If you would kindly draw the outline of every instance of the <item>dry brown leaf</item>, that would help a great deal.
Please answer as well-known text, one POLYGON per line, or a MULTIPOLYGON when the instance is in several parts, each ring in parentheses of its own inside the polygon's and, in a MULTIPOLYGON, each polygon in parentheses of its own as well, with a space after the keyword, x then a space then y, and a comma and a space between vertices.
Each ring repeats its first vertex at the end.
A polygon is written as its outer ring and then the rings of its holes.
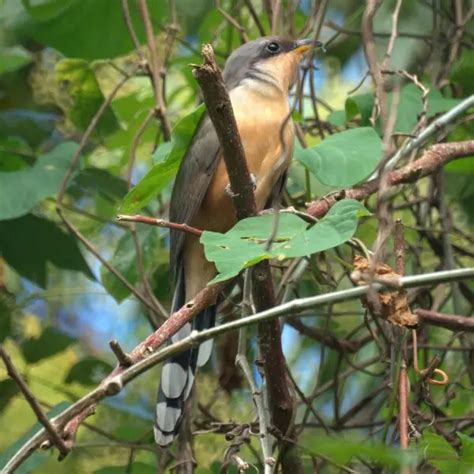
MULTIPOLYGON (((374 313, 380 316, 395 325, 406 327, 418 326, 418 316, 412 313, 408 304, 407 294, 405 290, 401 288, 394 290, 383 290, 377 293, 377 301, 372 301, 368 298, 363 298, 363 304, 374 313)), ((398 286, 401 276, 395 272, 391 267, 385 264, 381 264, 377 265, 373 275, 370 261, 358 255, 353 258, 354 270, 351 275, 352 279, 359 285, 366 284, 371 281, 376 281, 388 283, 392 286, 398 286)))

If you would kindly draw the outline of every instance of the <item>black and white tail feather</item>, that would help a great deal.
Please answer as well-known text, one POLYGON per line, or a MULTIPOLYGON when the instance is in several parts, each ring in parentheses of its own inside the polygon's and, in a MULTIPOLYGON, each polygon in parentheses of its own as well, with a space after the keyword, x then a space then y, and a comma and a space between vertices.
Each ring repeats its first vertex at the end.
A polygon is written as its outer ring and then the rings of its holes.
MULTIPOLYGON (((185 403, 191 393, 197 368, 205 365, 211 355, 213 343, 212 339, 197 347, 181 353, 169 359, 163 364, 156 408, 156 416, 154 430, 155 439, 157 444, 163 447, 168 446, 179 433, 184 411, 185 403)), ((188 323, 179 330, 176 334, 171 337, 172 344, 188 336, 194 328, 199 331, 215 326, 216 305, 208 308, 194 318, 193 323, 188 323)), ((178 273, 175 293, 173 299, 172 312, 176 311, 185 304, 185 292, 184 273, 182 267, 178 273)))

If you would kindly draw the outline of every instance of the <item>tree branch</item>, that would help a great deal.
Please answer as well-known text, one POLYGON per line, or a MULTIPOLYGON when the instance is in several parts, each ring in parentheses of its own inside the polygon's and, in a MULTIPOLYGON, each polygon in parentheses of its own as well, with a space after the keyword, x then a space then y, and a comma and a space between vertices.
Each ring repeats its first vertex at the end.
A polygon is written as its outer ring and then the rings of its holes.
POLYGON ((425 309, 418 309, 414 311, 421 319, 422 323, 445 328, 454 331, 474 332, 474 318, 457 315, 440 313, 438 312, 425 309))

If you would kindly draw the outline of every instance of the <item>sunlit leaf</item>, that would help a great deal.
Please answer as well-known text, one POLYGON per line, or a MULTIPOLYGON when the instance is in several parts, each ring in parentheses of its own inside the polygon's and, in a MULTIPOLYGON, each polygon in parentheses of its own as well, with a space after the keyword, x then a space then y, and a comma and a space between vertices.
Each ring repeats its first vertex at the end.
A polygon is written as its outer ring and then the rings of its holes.
MULTIPOLYGON (((96 113, 103 103, 105 99, 100 88, 93 69, 87 61, 79 59, 71 59, 67 58, 60 61, 56 66, 56 79, 68 92, 71 99, 71 104, 66 110, 67 116, 72 123, 81 130, 85 130, 88 126, 96 113)), ((105 110, 95 128, 94 133, 100 135, 110 134, 118 128, 118 122, 110 107, 105 110)))
POLYGON ((15 46, 11 47, 0 47, 0 74, 2 74, 14 71, 28 64, 32 61, 32 55, 27 50, 20 46, 15 46))
POLYGON ((166 159, 161 158, 136 185, 125 197, 121 208, 121 212, 127 214, 133 213, 143 208, 162 191, 167 184, 173 179, 186 152, 204 112, 204 105, 202 105, 178 122, 172 132, 172 138, 173 146, 166 159))
POLYGON ((211 283, 227 280, 235 276, 243 269, 266 259, 276 258, 280 260, 308 255, 335 247, 344 243, 354 235, 357 225, 358 217, 369 214, 362 204, 353 200, 342 200, 335 204, 324 218, 308 228, 308 223, 295 215, 283 213, 278 215, 277 230, 272 244, 268 250, 268 240, 273 234, 275 216, 267 215, 245 219, 237 223, 231 230, 224 234, 213 232, 204 232, 200 241, 204 244, 206 257, 210 261, 215 262, 219 274, 213 279, 211 283))
POLYGON ((16 218, 27 214, 32 208, 32 207, 45 198, 56 194, 63 179, 71 158, 74 152, 77 148, 77 144, 70 142, 66 142, 59 145, 50 152, 44 155, 40 156, 32 167, 13 172, 0 172, 0 220, 16 218))

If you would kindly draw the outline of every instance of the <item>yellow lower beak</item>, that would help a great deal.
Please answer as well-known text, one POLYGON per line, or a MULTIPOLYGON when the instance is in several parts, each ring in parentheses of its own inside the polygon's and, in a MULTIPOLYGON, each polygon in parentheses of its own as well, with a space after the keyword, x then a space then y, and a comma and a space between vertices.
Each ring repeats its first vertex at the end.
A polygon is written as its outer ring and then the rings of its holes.
POLYGON ((310 39, 303 39, 295 42, 294 49, 294 51, 299 52, 297 53, 303 54, 317 47, 319 47, 323 46, 323 43, 319 41, 310 39))

